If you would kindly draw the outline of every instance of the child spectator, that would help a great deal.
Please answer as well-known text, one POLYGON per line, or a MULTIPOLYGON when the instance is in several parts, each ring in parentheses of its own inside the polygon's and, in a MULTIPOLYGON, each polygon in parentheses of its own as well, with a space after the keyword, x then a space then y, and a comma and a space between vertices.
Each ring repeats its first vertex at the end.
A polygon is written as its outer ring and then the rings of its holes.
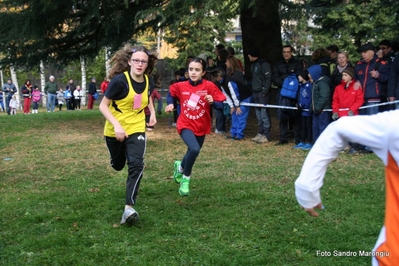
POLYGON ((211 128, 211 114, 210 116, 211 107, 223 109, 223 102, 226 98, 216 85, 213 82, 202 79, 206 72, 206 61, 200 58, 195 58, 189 65, 188 71, 189 73, 189 80, 184 82, 179 82, 171 85, 169 90, 165 112, 170 114, 174 109, 174 98, 179 98, 181 105, 181 114, 177 122, 177 129, 182 139, 188 148, 186 153, 181 161, 174 161, 174 179, 176 183, 180 183, 179 193, 183 196, 189 196, 189 191, 190 177, 193 166, 204 142, 206 134, 210 134, 211 128))
POLYGON ((294 146, 295 149, 310 150, 312 147, 312 115, 310 110, 312 101, 312 84, 309 80, 309 74, 307 70, 303 70, 298 76, 299 83, 298 94, 298 105, 301 110, 300 138, 301 138, 300 143, 294 146))
POLYGON ((0 89, 0 105, 2 112, 5 112, 4 101, 3 93, 0 89))
POLYGON ((313 84, 312 95, 313 100, 312 103, 313 118, 312 124, 313 144, 331 121, 331 112, 324 110, 331 108, 331 96, 330 79, 326 76, 322 76, 322 69, 320 65, 314 65, 308 68, 309 76, 310 80, 313 84))
POLYGON ((80 85, 78 85, 77 84, 76 89, 73 94, 74 94, 74 101, 75 101, 74 105, 76 109, 77 110, 81 110, 81 99, 83 96, 80 85))
POLYGON ((65 101, 65 96, 62 88, 61 87, 57 93, 56 98, 57 96, 59 111, 63 110, 62 109, 62 107, 65 101))
POLYGON ((252 93, 250 89, 243 83, 229 76, 221 69, 217 69, 212 72, 212 80, 221 84, 221 86, 226 97, 226 101, 230 109, 230 113, 232 121, 230 132, 230 138, 234 140, 244 140, 244 131, 246 127, 247 120, 249 113, 251 107, 239 104, 244 103, 250 103, 252 100, 252 93))
POLYGON ((39 90, 38 86, 35 85, 33 88, 32 96, 33 104, 33 109, 32 113, 38 113, 38 111, 39 103, 41 99, 41 92, 39 90))
POLYGON ((13 95, 10 101, 9 106, 9 107, 11 111, 11 115, 16 115, 17 110, 19 106, 18 102, 15 95, 13 95))
MULTIPOLYGON (((342 82, 335 88, 333 96, 332 107, 333 112, 332 117, 333 120, 336 120, 341 117, 345 116, 349 116, 358 115, 359 108, 361 107, 364 101, 364 95, 362 89, 354 89, 355 79, 355 70, 351 67, 346 67, 342 72, 342 82)), ((350 147, 351 147, 347 154, 353 154, 357 152, 358 148, 358 144, 353 143, 349 143, 350 147)))
POLYGON ((66 106, 67 110, 72 110, 72 108, 73 104, 71 103, 73 94, 72 96, 71 88, 68 86, 65 91, 64 94, 66 106))
POLYGON ((341 117, 345 116, 349 116, 358 115, 359 108, 361 107, 364 101, 363 97, 363 93, 362 89, 354 89, 355 78, 354 80, 355 72, 352 67, 348 67, 343 70, 342 75, 342 82, 335 88, 334 92, 332 106, 333 112, 332 119, 336 120, 341 117))

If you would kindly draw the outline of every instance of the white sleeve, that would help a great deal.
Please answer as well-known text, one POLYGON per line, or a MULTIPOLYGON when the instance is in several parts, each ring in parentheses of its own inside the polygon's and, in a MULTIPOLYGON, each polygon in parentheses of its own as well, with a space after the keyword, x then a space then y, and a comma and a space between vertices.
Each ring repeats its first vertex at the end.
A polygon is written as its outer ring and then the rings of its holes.
POLYGON ((232 83, 233 82, 229 82, 228 85, 230 93, 232 97, 233 103, 234 101, 234 106, 238 107, 240 104, 240 103, 236 94, 236 92, 234 86, 238 86, 237 85, 232 83))
POLYGON ((323 180, 329 163, 336 158, 341 150, 346 147, 348 142, 360 143, 369 147, 378 155, 386 165, 389 145, 389 140, 391 136, 391 132, 395 132, 399 131, 399 110, 396 111, 385 112, 369 116, 362 116, 344 117, 335 122, 331 123, 320 136, 309 153, 302 167, 301 172, 295 183, 295 192, 298 203, 303 207, 308 208, 312 208, 321 202, 320 189, 323 184, 323 180))
POLYGON ((225 102, 232 108, 234 107, 233 101, 232 100, 229 95, 228 95, 223 87, 221 87, 222 89, 222 91, 226 98, 225 102))

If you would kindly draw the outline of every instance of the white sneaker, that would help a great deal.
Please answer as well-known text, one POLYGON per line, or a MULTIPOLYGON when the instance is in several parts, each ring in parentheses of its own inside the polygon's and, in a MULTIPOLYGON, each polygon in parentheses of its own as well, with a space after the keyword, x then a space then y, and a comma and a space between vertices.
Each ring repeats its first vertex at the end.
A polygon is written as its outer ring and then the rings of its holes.
POLYGON ((124 224, 126 223, 130 225, 131 225, 138 221, 139 220, 139 216, 137 212, 136 212, 134 208, 130 207, 126 209, 125 210, 122 216, 122 218, 120 224, 124 224))
POLYGON ((225 134, 225 131, 220 131, 216 129, 215 132, 216 134, 223 135, 225 134))
POLYGON ((262 137, 262 135, 258 133, 255 137, 250 140, 256 142, 262 137))
POLYGON ((268 140, 266 136, 265 135, 261 135, 257 141, 255 142, 260 143, 264 143, 268 142, 268 140))

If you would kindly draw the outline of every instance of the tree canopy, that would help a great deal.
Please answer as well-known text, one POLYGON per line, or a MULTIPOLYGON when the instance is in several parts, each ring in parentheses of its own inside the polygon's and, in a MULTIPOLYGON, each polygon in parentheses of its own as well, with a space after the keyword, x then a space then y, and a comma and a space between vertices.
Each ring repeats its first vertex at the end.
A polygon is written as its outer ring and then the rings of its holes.
POLYGON ((40 60, 55 63, 66 63, 77 60, 82 56, 93 58, 104 47, 108 47, 113 50, 117 49, 123 43, 129 40, 140 23, 140 12, 162 4, 163 0, 129 1, 97 0, 86 1, 82 0, 44 1, 25 0, 3 0, 0 5, 1 14, 0 19, 0 50, 2 54, 1 65, 8 65, 12 64, 29 66, 37 65, 40 60))
POLYGON ((297 48, 305 47, 316 48, 334 43, 342 47, 355 48, 365 41, 378 41, 384 38, 393 39, 398 37, 398 2, 394 0, 319 0, 296 2, 285 0, 273 0, 265 2, 261 0, 225 0, 221 1, 205 0, 126 0, 122 1, 106 0, 75 0, 53 1, 19 0, 1 0, 0 5, 0 64, 4 66, 14 65, 31 67, 39 65, 39 61, 55 64, 66 64, 78 60, 83 56, 87 58, 95 58, 104 47, 113 52, 127 41, 135 42, 136 33, 151 31, 155 33, 161 28, 165 31, 164 39, 179 49, 179 54, 184 57, 190 54, 197 55, 203 51, 212 51, 215 44, 224 41, 224 34, 230 27, 229 20, 239 14, 241 18, 242 40, 244 51, 252 46, 257 46, 261 51, 261 56, 272 63, 281 59, 281 25, 283 25, 283 42, 294 43, 297 48), (315 23, 313 27, 309 27, 309 22, 315 23))

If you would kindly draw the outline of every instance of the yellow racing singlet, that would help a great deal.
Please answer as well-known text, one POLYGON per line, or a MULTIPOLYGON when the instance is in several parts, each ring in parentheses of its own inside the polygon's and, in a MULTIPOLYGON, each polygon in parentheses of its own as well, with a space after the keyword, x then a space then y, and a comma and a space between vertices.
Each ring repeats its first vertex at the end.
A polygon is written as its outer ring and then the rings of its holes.
MULTIPOLYGON (((128 94, 125 98, 118 100, 111 100, 109 107, 109 109, 114 117, 117 119, 128 135, 135 133, 141 132, 145 132, 146 126, 145 115, 144 108, 148 105, 149 101, 148 93, 149 89, 149 83, 148 76, 144 75, 146 84, 144 90, 141 94, 137 94, 134 90, 130 78, 129 74, 126 70, 124 74, 128 83, 129 89, 128 94)), ((114 126, 106 119, 104 130, 104 135, 108 137, 115 137, 114 126)))

